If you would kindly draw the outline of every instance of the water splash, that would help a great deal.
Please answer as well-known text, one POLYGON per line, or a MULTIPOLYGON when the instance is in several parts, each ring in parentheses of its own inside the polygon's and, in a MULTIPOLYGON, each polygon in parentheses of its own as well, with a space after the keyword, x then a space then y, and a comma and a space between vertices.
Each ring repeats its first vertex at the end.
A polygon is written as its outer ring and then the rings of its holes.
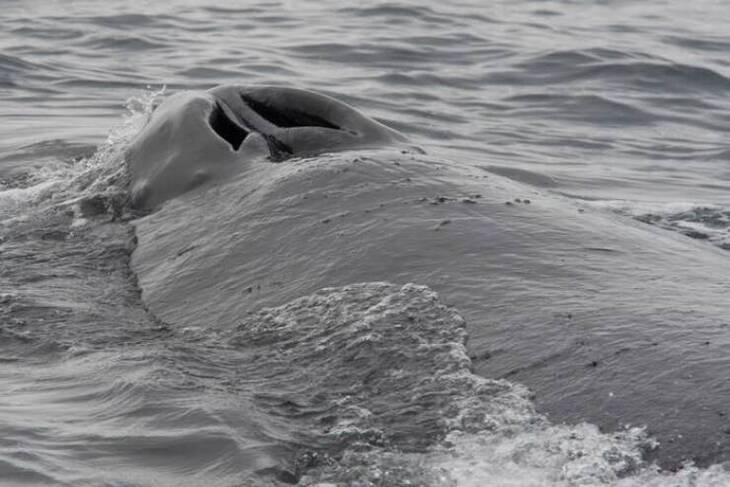
POLYGON ((518 384, 473 375, 465 344, 467 338, 464 321, 456 311, 440 303, 438 295, 425 286, 366 283, 337 288, 328 288, 276 308, 266 309, 243 320, 234 332, 231 343, 256 357, 256 369, 268 371, 257 404, 271 415, 289 419, 297 440, 313 448, 299 455, 288 478, 299 477, 299 486, 396 486, 415 485, 442 487, 495 485, 528 487, 617 486, 664 485, 695 486, 728 485, 730 473, 718 465, 701 471, 690 464, 677 473, 663 471, 644 460, 646 452, 659 446, 642 428, 632 427, 606 434, 593 424, 557 425, 536 411, 528 389, 518 384))
POLYGON ((164 86, 156 90, 150 88, 129 98, 125 105, 126 111, 119 123, 110 130, 106 139, 91 156, 72 161, 60 161, 35 169, 30 169, 28 173, 0 186, 0 223, 5 225, 30 218, 29 209, 34 208, 38 210, 55 210, 72 207, 76 213, 83 213, 78 205, 83 201, 95 197, 105 199, 117 197, 123 199, 126 192, 127 178, 124 160, 124 153, 129 142, 145 125, 156 104, 165 91, 164 86))

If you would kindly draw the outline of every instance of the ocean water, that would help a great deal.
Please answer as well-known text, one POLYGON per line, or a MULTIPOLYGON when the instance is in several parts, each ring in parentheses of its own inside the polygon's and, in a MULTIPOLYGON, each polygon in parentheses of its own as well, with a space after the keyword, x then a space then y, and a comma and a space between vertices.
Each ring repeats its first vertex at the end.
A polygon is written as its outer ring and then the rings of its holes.
POLYGON ((345 5, 341 2, 122 2, 6 0, 0 15, 0 485, 137 486, 339 485, 374 486, 730 486, 730 65, 729 6, 723 1, 616 1, 375 2, 345 5), (203 90, 222 84, 293 86, 332 96, 403 134, 407 142, 396 147, 338 152, 247 166, 240 174, 181 195, 150 214, 129 212, 126 151, 161 101, 182 90, 203 90))

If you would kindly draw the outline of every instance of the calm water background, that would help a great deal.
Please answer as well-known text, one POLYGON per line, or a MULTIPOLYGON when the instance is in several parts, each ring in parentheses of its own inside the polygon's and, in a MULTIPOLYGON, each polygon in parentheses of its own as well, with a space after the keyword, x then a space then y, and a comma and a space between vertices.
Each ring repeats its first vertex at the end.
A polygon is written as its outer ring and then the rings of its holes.
MULTIPOLYGON (((271 461, 291 453, 290 437, 278 444, 239 404, 226 407, 225 385, 210 386, 210 380, 246 362, 239 357, 208 364, 204 348, 191 350, 188 338, 175 338, 163 354, 156 343, 172 332, 145 314, 127 262, 133 245, 132 230, 107 226, 85 232, 81 242, 68 237, 72 216, 57 213, 27 218, 26 207, 48 197, 54 180, 82 172, 111 133, 106 151, 115 151, 114 140, 139 127, 134 115, 124 118, 128 99, 137 115, 157 90, 203 89, 226 83, 285 85, 313 89, 336 97, 402 132, 429 153, 565 195, 702 240, 709 247, 730 248, 730 37, 727 30, 730 8, 725 1, 610 1, 399 2, 344 6, 342 2, 231 2, 208 6, 198 1, 141 2, 2 1, 0 12, 0 160, 3 276, 0 281, 2 382, 7 393, 0 401, 1 471, 15 482, 96 485, 91 471, 113 467, 115 473, 98 473, 109 485, 178 483, 187 475, 210 475, 224 485, 240 481, 235 464, 265 471, 271 461), (183 373, 175 357, 200 354, 195 374, 183 373), (174 391, 192 386, 205 392, 187 399, 174 391), (222 433, 215 426, 243 424, 242 433, 222 433), (191 425, 189 433, 164 427, 178 420, 191 425), (151 439, 145 435, 153 426, 163 432, 151 439), (236 450, 236 461, 220 460, 236 450), (64 416, 63 426, 53 416, 64 416)), ((705 465, 728 460, 727 444, 709 454, 681 451, 686 458, 701 457, 705 465)), ((578 421, 590 416, 578 407, 563 416, 559 409, 548 411, 558 420, 578 421)), ((727 387, 727 377, 718 377, 714 388, 727 387)))

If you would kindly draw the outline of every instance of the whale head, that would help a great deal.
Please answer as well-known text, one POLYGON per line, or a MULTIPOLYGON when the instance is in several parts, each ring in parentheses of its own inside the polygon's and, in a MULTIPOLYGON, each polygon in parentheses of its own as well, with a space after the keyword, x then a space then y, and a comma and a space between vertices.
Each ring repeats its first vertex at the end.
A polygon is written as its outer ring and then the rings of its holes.
POLYGON ((165 99, 151 116, 147 124, 129 146, 126 156, 132 204, 136 209, 150 209, 209 180, 220 180, 243 170, 246 163, 256 160, 278 162, 294 156, 310 156, 326 152, 381 146, 405 140, 399 133, 367 117, 348 105, 325 95, 298 89, 275 87, 248 88, 243 86, 220 86, 207 91, 187 91, 178 93, 165 99))

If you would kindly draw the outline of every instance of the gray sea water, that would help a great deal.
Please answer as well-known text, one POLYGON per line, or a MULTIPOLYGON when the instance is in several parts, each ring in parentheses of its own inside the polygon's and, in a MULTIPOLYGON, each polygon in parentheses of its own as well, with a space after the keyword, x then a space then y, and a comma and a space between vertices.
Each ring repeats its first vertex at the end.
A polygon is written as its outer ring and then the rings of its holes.
POLYGON ((370 486, 723 486, 730 485, 730 106, 730 5, 722 1, 651 1, 335 2, 68 1, 4 0, 0 15, 0 485, 132 486, 345 485, 370 486), (230 180, 185 194, 146 216, 124 211, 126 188, 125 151, 159 103, 173 93, 230 84, 302 87, 338 98, 406 136, 406 147, 344 152, 253 166, 230 180))

